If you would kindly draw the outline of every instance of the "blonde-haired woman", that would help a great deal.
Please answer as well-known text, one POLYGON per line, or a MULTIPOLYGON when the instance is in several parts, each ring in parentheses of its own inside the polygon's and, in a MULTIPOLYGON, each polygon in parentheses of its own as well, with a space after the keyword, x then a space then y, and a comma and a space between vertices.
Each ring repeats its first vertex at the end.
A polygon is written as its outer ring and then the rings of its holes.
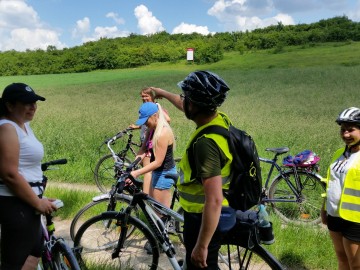
MULTIPOLYGON (((128 127, 130 127, 134 129, 141 129, 140 138, 141 143, 145 150, 145 155, 143 159, 142 158, 142 163, 143 167, 147 166, 150 162, 151 158, 151 152, 149 147, 151 147, 151 138, 146 138, 147 131, 147 127, 144 123, 143 125, 132 124, 128 127)), ((150 102, 156 103, 155 102, 155 94, 151 87, 144 87, 140 92, 140 96, 143 103, 150 102)), ((152 175, 151 171, 146 173, 143 176, 143 192, 149 194, 150 194, 151 179, 152 175)), ((170 118, 167 111, 163 108, 162 109, 162 113, 167 122, 170 123, 170 118)))
POLYGON ((175 146, 175 140, 173 131, 164 116, 164 112, 159 104, 151 102, 144 102, 139 109, 139 118, 136 123, 136 125, 146 125, 147 127, 145 141, 152 146, 143 144, 138 153, 138 157, 144 158, 146 155, 146 149, 149 149, 151 153, 150 163, 137 170, 131 172, 132 176, 136 178, 151 171, 152 173, 151 183, 149 195, 161 203, 170 208, 171 194, 170 188, 174 184, 172 179, 164 177, 167 174, 172 173, 176 173, 175 163, 173 153, 175 146))

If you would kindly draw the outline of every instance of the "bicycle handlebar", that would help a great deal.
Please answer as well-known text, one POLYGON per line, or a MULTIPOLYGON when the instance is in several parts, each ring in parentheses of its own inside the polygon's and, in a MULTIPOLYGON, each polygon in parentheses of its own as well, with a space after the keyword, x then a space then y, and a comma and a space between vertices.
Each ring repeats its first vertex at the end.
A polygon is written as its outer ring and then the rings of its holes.
POLYGON ((129 128, 125 129, 119 132, 114 136, 110 138, 105 140, 104 143, 104 144, 108 144, 109 142, 111 143, 122 137, 124 137, 122 136, 128 133, 128 132, 133 130, 133 128, 129 128))
MULTIPOLYGON (((115 188, 112 191, 112 195, 114 195, 116 193, 122 193, 124 189, 126 183, 125 182, 126 179, 130 179, 137 189, 138 189, 140 185, 141 188, 142 183, 134 178, 131 174, 131 170, 132 171, 134 167, 136 167, 141 160, 141 158, 139 157, 134 161, 126 168, 125 172, 121 175, 117 181, 115 188)), ((115 166, 117 166, 116 163, 115 166)), ((130 190, 133 191, 135 190, 130 190)))
POLYGON ((67 159, 63 158, 65 159, 60 159, 47 162, 41 164, 41 170, 44 171, 48 170, 48 167, 54 165, 60 165, 67 164, 67 159))

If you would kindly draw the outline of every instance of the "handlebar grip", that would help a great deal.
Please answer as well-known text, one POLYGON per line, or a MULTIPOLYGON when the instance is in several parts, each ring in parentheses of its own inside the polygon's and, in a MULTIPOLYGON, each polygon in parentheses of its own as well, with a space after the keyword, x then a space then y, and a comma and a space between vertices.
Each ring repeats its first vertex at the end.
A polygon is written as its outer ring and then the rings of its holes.
MULTIPOLYGON (((112 192, 112 194, 113 196, 115 192, 120 193, 122 193, 125 186, 125 181, 128 177, 137 189, 140 185, 141 188, 142 183, 134 178, 131 174, 132 169, 141 161, 141 158, 139 157, 134 161, 126 168, 126 172, 120 176, 120 177, 117 182, 116 187, 112 192)), ((128 189, 132 189, 130 187, 129 185, 128 189)))
POLYGON ((54 165, 58 165, 67 164, 67 159, 57 159, 59 160, 55 160, 47 162, 41 164, 41 169, 42 171, 46 171, 47 170, 49 166, 54 165))
POLYGON ((125 135, 128 131, 132 131, 134 129, 132 128, 128 128, 119 132, 114 136, 110 138, 105 140, 104 143, 105 144, 109 143, 109 142, 111 143, 124 136, 124 133, 125 135))
POLYGON ((125 181, 123 180, 119 182, 118 185, 117 189, 117 193, 120 193, 120 195, 123 191, 125 185, 125 181))
POLYGON ((54 165, 67 164, 67 159, 61 159, 52 161, 48 162, 51 164, 49 165, 54 165))

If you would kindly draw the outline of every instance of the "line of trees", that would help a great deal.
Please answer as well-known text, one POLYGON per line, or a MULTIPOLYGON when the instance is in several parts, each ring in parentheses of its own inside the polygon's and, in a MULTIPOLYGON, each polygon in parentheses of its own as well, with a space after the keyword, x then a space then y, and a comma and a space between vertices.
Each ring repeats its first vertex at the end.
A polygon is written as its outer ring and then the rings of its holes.
POLYGON ((83 45, 60 50, 53 46, 48 46, 47 50, 28 50, 24 52, 8 51, 0 53, 0 76, 16 75, 48 74, 84 72, 101 69, 112 69, 131 68, 145 65, 155 62, 177 62, 186 59, 186 48, 195 48, 194 62, 198 64, 216 62, 222 60, 224 52, 231 51, 237 51, 242 54, 247 51, 277 48, 288 46, 329 42, 360 41, 360 23, 351 21, 346 16, 342 16, 319 21, 315 23, 284 26, 282 23, 264 28, 243 32, 224 32, 205 36, 197 33, 187 34, 170 34, 166 32, 161 32, 147 36, 132 34, 128 37, 111 39, 103 38, 97 41, 84 43, 83 45))

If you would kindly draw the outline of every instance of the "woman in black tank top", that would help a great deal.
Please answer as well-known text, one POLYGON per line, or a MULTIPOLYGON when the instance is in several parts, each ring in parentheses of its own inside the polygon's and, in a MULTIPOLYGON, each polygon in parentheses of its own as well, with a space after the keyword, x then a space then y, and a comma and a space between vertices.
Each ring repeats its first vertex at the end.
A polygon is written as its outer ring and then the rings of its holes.
POLYGON ((145 140, 147 142, 140 150, 138 154, 141 158, 145 158, 147 150, 149 150, 151 154, 150 163, 143 167, 132 172, 132 176, 136 178, 148 172, 152 172, 151 184, 150 186, 149 195, 161 203, 170 208, 171 196, 170 188, 174 184, 172 179, 164 177, 167 174, 172 173, 176 173, 175 162, 173 156, 174 145, 175 141, 173 132, 165 118, 162 110, 159 104, 147 102, 142 104, 139 110, 139 118, 136 123, 138 125, 147 125, 147 132, 145 140), (151 145, 151 147, 146 147, 146 145, 151 145))

